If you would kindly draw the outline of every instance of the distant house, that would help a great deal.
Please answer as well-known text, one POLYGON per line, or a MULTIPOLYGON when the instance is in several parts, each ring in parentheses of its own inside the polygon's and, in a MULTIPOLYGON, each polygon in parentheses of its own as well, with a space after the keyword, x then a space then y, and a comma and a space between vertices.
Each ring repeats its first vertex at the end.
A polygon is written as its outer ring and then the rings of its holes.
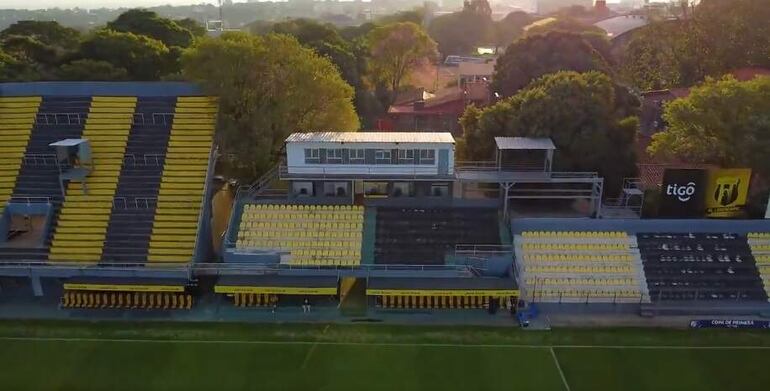
POLYGON ((495 63, 494 59, 484 63, 467 63, 469 62, 460 63, 458 67, 458 86, 463 86, 468 83, 472 83, 487 82, 491 81, 494 71, 495 63))
POLYGON ((468 105, 487 106, 490 101, 488 82, 466 82, 461 86, 449 88, 439 91, 432 97, 394 104, 388 109, 387 120, 378 122, 378 130, 416 131, 425 132, 434 132, 441 131, 450 132, 458 137, 462 131, 459 124, 459 120, 468 105))
POLYGON ((631 31, 649 24, 649 20, 644 15, 622 15, 601 20, 593 24, 606 32, 609 39, 612 40, 616 39, 631 31))

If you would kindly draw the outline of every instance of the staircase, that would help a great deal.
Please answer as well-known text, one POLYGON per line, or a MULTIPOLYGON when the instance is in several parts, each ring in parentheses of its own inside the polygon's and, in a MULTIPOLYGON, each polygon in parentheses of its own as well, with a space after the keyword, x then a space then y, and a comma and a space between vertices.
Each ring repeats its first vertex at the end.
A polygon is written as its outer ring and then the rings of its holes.
POLYGON ((118 181, 123 162, 128 137, 136 104, 136 97, 94 97, 82 136, 91 142, 93 168, 89 176, 82 182, 69 182, 66 192, 66 199, 63 205, 54 236, 49 257, 49 261, 71 261, 94 262, 101 260, 107 228, 109 222, 118 181))
POLYGON ((137 100, 135 119, 128 138, 125 158, 118 182, 115 200, 110 217, 102 258, 102 262, 142 263, 146 262, 157 202, 166 150, 169 140, 171 125, 171 117, 162 113, 172 113, 176 102, 176 97, 141 97, 137 100))

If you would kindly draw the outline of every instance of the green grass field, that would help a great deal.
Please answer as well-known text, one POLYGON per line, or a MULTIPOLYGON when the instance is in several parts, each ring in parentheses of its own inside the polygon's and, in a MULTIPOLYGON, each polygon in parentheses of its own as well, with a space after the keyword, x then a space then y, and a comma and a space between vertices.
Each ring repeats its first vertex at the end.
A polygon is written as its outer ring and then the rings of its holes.
POLYGON ((401 390, 576 390, 767 390, 770 383, 770 333, 762 332, 700 330, 696 331, 615 329, 532 332, 513 329, 458 327, 402 327, 378 325, 259 325, 162 323, 0 322, 0 390, 401 390))

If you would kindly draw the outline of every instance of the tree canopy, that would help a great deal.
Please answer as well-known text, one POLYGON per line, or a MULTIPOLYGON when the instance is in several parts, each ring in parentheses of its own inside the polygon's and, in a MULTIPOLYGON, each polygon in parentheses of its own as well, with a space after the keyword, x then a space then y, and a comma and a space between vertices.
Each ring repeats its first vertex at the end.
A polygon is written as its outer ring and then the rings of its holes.
POLYGON ((433 59, 436 55, 436 44, 425 32, 420 26, 410 22, 401 22, 378 27, 371 31, 367 36, 367 42, 370 48, 372 76, 376 82, 386 87, 392 95, 388 105, 392 104, 395 94, 404 81, 408 79, 411 73, 417 66, 433 59))
POLYGON ((160 76, 173 72, 169 49, 160 41, 145 36, 107 30, 100 30, 88 36, 82 43, 78 55, 78 59, 88 59, 96 61, 103 61, 111 64, 116 68, 126 68, 130 80, 158 80, 160 76))
POLYGON ((765 0, 713 0, 700 2, 689 19, 657 22, 640 29, 633 37, 621 59, 622 76, 635 86, 645 90, 690 86, 703 80, 707 76, 718 77, 734 69, 744 67, 770 67, 770 13, 770 4, 765 0))
POLYGON ((587 73, 561 72, 545 75, 514 95, 482 110, 472 107, 468 109, 461 120, 464 133, 464 145, 463 158, 474 160, 488 160, 494 155, 494 136, 550 137, 557 148, 554 163, 554 170, 581 171, 597 171, 604 177, 610 190, 619 188, 623 177, 632 175, 635 171, 635 158, 634 147, 638 121, 634 116, 623 117, 624 111, 618 108, 619 102, 616 95, 616 87, 608 76, 599 72, 592 71, 587 73))
POLYGON ((38 21, 26 20, 17 22, 0 32, 0 40, 4 40, 9 37, 14 36, 23 36, 37 41, 47 46, 63 48, 73 48, 77 46, 80 34, 77 30, 67 27, 62 26, 55 21, 38 21))
POLYGON ((471 53, 477 46, 494 42, 494 24, 491 17, 491 10, 489 4, 486 0, 464 1, 464 7, 462 11, 439 16, 433 19, 428 27, 429 34, 437 43, 438 49, 442 56, 453 55, 462 55, 471 53))
POLYGON ((765 155, 770 145, 770 77, 762 77, 746 82, 740 82, 729 76, 718 80, 713 78, 692 89, 687 97, 675 100, 667 104, 664 109, 664 118, 668 125, 665 131, 655 134, 648 150, 651 154, 668 159, 680 159, 693 162, 711 163, 726 167, 752 167, 766 177, 770 174, 770 159, 765 155))
POLYGON ((562 32, 550 32, 544 35, 529 36, 515 42, 509 46, 504 54, 497 59, 492 85, 492 90, 504 96, 511 96, 535 79, 543 75, 564 70, 583 72, 594 70, 610 73, 611 69, 607 62, 599 52, 595 49, 580 35, 562 32))
POLYGON ((174 21, 166 18, 162 18, 156 12, 140 9, 131 9, 121 14, 114 21, 107 23, 107 28, 119 32, 128 32, 153 38, 162 42, 169 47, 173 46, 186 47, 190 46, 193 41, 193 33, 189 30, 181 26, 174 21))
POLYGON ((225 33, 219 38, 205 38, 183 54, 183 73, 188 79, 200 82, 209 94, 220 96, 219 144, 225 157, 223 162, 232 174, 246 180, 253 180, 278 160, 284 139, 294 131, 353 131, 358 129, 359 123, 352 104, 353 90, 340 76, 337 70, 329 60, 304 47, 293 37, 275 34, 256 36, 243 33, 225 33))

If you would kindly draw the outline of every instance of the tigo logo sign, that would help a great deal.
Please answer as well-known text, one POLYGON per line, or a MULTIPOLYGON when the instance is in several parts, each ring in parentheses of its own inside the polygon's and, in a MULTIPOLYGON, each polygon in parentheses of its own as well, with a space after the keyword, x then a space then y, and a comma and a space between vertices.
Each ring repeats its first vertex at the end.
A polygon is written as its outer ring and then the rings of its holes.
POLYGON ((692 181, 683 186, 675 184, 671 184, 667 185, 666 190, 666 194, 670 196, 676 196, 678 200, 682 202, 686 202, 690 200, 696 191, 696 183, 692 181))

